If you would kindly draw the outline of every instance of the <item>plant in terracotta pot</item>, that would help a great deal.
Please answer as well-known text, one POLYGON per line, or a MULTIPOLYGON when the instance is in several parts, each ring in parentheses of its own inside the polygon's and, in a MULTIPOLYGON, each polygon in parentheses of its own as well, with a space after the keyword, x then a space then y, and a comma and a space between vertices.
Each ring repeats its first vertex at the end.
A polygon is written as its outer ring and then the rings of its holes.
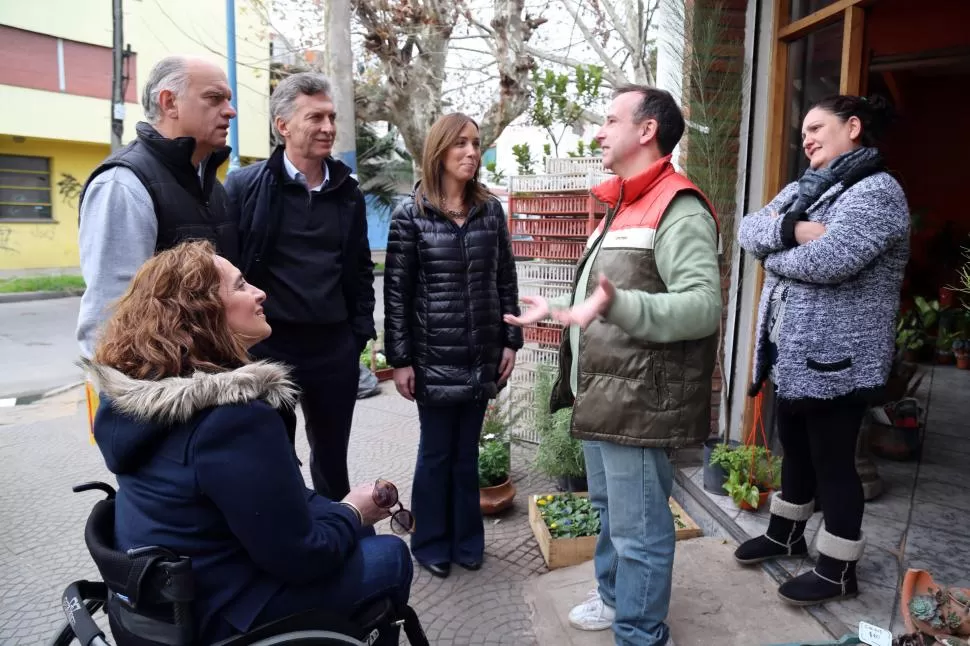
POLYGON ((480 492, 480 506, 483 514, 489 515, 501 512, 511 506, 516 490, 510 476, 511 443, 507 428, 507 419, 501 406, 497 403, 492 403, 488 406, 480 435, 478 468, 480 492))
POLYGON ((781 459, 771 454, 764 446, 750 445, 733 446, 721 444, 712 451, 711 464, 720 465, 729 475, 723 486, 727 493, 740 508, 748 510, 756 510, 765 503, 770 492, 780 487, 781 469, 781 459))
POLYGON ((955 340, 952 347, 956 362, 958 368, 964 370, 970 370, 970 340, 964 338, 955 340))
POLYGON ((906 573, 901 590, 901 601, 904 614, 904 621, 907 629, 920 631, 939 640, 946 636, 954 636, 966 638, 970 635, 970 589, 943 586, 936 583, 927 571, 910 569, 906 573))

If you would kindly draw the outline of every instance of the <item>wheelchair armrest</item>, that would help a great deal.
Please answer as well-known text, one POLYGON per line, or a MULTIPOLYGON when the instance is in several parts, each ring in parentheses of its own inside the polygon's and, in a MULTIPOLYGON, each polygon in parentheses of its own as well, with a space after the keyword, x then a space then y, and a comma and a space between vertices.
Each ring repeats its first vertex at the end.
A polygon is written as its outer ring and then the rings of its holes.
POLYGON ((366 632, 382 623, 384 623, 394 615, 394 607, 389 598, 383 598, 374 602, 352 615, 351 620, 355 625, 360 627, 366 632))
POLYGON ((93 619, 84 601, 93 600, 104 602, 107 598, 107 587, 103 583, 84 581, 77 581, 68 585, 62 596, 62 608, 69 624, 79 642, 83 646, 95 646, 106 645, 105 636, 93 619))

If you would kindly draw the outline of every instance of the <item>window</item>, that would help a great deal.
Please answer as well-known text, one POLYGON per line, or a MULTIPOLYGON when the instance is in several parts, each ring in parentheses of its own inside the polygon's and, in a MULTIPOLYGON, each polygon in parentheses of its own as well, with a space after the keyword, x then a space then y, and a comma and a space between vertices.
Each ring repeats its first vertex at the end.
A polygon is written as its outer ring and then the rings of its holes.
POLYGON ((834 4, 837 0, 790 0, 789 16, 792 21, 803 18, 827 6, 834 4))
POLYGON ((0 155, 0 221, 7 219, 52 219, 50 160, 46 158, 26 156, 0 155))
POLYGON ((786 94, 786 105, 788 113, 788 158, 786 182, 799 178, 809 165, 803 150, 801 133, 802 121, 810 106, 826 96, 839 93, 844 22, 840 20, 791 43, 788 52, 788 84, 786 94))

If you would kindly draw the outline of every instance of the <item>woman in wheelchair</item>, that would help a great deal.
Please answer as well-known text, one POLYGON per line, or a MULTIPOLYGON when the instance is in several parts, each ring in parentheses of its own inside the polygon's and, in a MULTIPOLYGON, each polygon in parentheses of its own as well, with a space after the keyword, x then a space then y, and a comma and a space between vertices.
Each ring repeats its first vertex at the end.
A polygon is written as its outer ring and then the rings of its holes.
MULTIPOLYGON (((412 563, 406 544, 397 536, 375 535, 371 525, 389 516, 389 507, 397 501, 393 485, 380 481, 357 486, 340 502, 328 500, 307 489, 277 408, 292 405, 296 394, 283 366, 249 360, 247 349, 272 333, 261 311, 265 293, 246 283, 239 271, 204 242, 189 242, 154 256, 140 269, 107 324, 92 362, 85 364, 100 389, 101 402, 94 424, 95 438, 109 469, 117 476, 119 488, 115 504, 114 547, 122 552, 147 546, 160 546, 191 560, 194 594, 195 643, 211 643, 295 613, 324 608, 348 618, 377 600, 388 599, 399 609, 407 605, 412 577, 412 563)), ((396 512, 391 527, 408 532, 414 523, 409 511, 396 512)), ((382 632, 379 644, 398 644, 397 628, 382 632)))

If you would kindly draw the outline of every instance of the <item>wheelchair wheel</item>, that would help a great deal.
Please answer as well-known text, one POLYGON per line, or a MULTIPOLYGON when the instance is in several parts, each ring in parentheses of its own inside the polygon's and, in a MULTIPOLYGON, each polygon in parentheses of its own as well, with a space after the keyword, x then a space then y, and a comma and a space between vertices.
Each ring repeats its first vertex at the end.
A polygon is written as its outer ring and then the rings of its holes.
POLYGON ((294 646, 368 646, 365 643, 351 637, 330 631, 318 630, 306 631, 297 631, 270 637, 254 642, 249 646, 275 646, 279 645, 294 646))

